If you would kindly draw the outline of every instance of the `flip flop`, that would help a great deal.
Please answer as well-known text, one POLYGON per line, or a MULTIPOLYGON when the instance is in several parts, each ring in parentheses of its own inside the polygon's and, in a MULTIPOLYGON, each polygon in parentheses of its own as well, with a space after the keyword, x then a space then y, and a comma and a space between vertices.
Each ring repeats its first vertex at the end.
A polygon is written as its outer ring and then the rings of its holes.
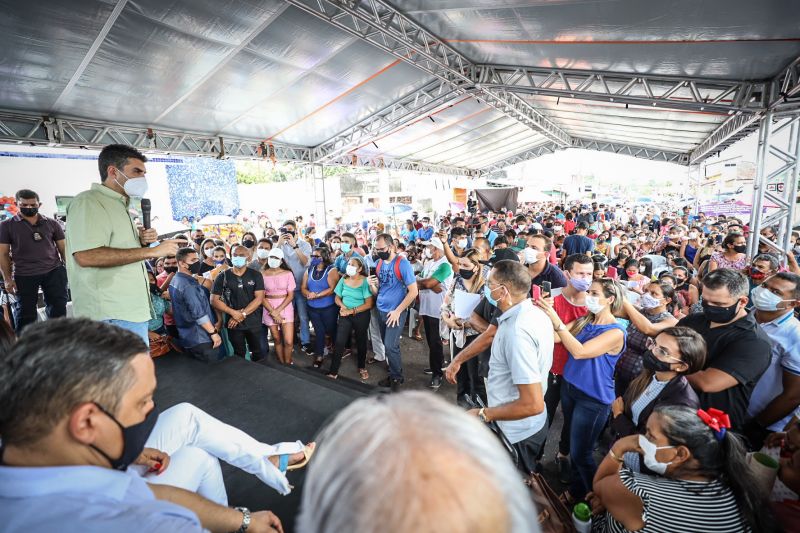
MULTIPOLYGON (((305 445, 303 451, 305 458, 303 461, 287 466, 287 471, 297 470, 306 466, 307 465, 315 450, 315 446, 305 445)), ((288 463, 288 455, 287 458, 288 463)))

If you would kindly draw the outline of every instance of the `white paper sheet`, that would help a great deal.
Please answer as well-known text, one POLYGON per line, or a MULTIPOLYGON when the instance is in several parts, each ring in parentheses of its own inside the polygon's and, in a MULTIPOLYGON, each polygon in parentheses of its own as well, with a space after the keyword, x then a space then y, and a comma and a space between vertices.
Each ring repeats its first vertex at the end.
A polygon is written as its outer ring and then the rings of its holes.
POLYGON ((454 294, 453 307, 455 315, 461 319, 466 319, 470 317, 472 312, 481 300, 481 293, 476 294, 470 293, 460 290, 456 290, 454 294))

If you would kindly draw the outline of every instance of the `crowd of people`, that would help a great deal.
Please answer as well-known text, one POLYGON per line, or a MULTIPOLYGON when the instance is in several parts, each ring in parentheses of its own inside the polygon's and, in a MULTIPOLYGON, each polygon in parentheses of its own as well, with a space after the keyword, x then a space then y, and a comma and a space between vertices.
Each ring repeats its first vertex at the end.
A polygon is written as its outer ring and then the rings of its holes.
MULTIPOLYGON (((47 495, 69 490, 62 483, 42 492, 34 488, 60 473, 46 469, 35 475, 18 466, 96 465, 121 470, 160 463, 120 490, 124 503, 176 521, 175 530, 281 530, 277 516, 240 509, 231 514, 218 471, 220 458, 254 474, 283 494, 289 489, 284 472, 312 460, 298 523, 302 531, 372 531, 374 516, 344 510, 383 490, 375 509, 398 531, 534 531, 537 519, 521 481, 552 460, 565 487, 559 500, 570 509, 581 501, 592 505, 594 531, 792 531, 800 521, 800 278, 798 234, 793 234, 791 250, 780 250, 776 229, 765 227, 751 257, 747 252, 748 226, 736 218, 708 215, 678 204, 608 205, 582 201, 521 204, 514 210, 483 209, 471 199, 466 210, 435 215, 413 213, 399 228, 375 221, 320 229, 313 218, 294 217, 273 225, 266 216, 251 217, 244 232, 220 236, 200 227, 161 241, 156 231, 137 226, 128 209, 129 198, 145 194, 146 157, 131 148, 112 144, 99 155, 100 182, 75 198, 69 208, 66 229, 38 213, 39 197, 31 189, 18 192, 19 215, 0 224, 0 266, 20 340, 4 348, 0 368, 0 433, 4 452, 0 474, 0 512, 12 508, 6 481, 25 483, 24 509, 55 518, 60 507, 49 508, 47 495), (445 379, 456 385, 459 409, 429 395, 409 392, 356 402, 334 419, 316 442, 266 445, 183 403, 158 415, 152 401, 154 374, 147 344, 164 337, 175 349, 212 364, 229 355, 293 366, 301 355, 333 381, 351 354, 361 380, 380 374, 379 386, 394 394, 406 388, 400 337, 407 331, 428 351, 429 390, 437 392, 445 379), (752 452, 775 456, 778 476, 767 489, 759 480, 752 452), (35 324, 40 287, 49 318, 64 317, 69 296, 77 319, 35 324), (510 447, 504 450, 478 422, 492 426, 510 447), (173 477, 152 480, 171 455, 173 477), (438 479, 423 482, 426 467, 441 462, 438 479), (544 458, 546 440, 557 439, 556 456, 544 458), (122 430, 122 443, 110 437, 108 419, 122 430), (55 369, 68 363, 61 353, 70 350, 69 375, 55 369), (433 493, 451 490, 457 502, 433 493), (564 424, 555 431, 559 406, 564 424)), ((86 476, 87 492, 118 481, 98 475, 86 476)))

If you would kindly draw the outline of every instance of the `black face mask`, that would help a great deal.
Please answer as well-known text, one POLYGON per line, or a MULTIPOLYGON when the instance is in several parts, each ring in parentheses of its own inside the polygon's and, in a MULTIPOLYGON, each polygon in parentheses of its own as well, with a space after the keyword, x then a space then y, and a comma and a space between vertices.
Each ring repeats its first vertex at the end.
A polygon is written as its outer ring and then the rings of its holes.
POLYGON ((245 246, 247 248, 252 248, 254 245, 254 241, 249 239, 242 241, 243 246, 245 246))
POLYGON ((389 259, 391 255, 389 251, 385 251, 383 252, 378 252, 374 255, 376 255, 378 259, 385 261, 389 259))
POLYGON ((732 321, 738 311, 738 302, 728 307, 724 307, 710 306, 707 302, 703 301, 701 305, 704 313, 709 320, 713 322, 722 324, 732 321))
POLYGON ((475 272, 471 270, 461 269, 459 269, 459 274, 462 278, 466 280, 470 280, 475 274, 475 272))
POLYGON ((151 293, 156 295, 160 294, 161 291, 159 290, 158 285, 150 283, 150 289, 151 293))
POLYGON ((27 217, 31 217, 35 216, 38 212, 38 208, 36 207, 23 207, 19 208, 19 210, 22 215, 27 217))
POLYGON ((734 246, 733 249, 735 251, 738 253, 746 253, 747 248, 746 245, 742 245, 738 246, 734 246))
POLYGON ((648 350, 643 353, 642 359, 643 367, 648 370, 655 372, 662 371, 671 371, 671 364, 664 362, 660 360, 653 354, 651 350, 648 350))
POLYGON ((199 245, 206 239, 203 237, 199 237, 201 238, 195 238, 194 241, 197 245, 199 245))
POLYGON ((178 271, 178 267, 176 266, 165 266, 164 269, 165 272, 170 273, 177 273, 178 271))
POLYGON ((101 406, 95 403, 96 406, 119 426, 122 432, 123 442, 123 450, 121 455, 118 459, 113 459, 100 449, 91 443, 90 446, 108 460, 112 469, 123 471, 138 458, 142 451, 146 442, 156 423, 159 414, 155 405, 142 422, 126 427, 122 426, 118 420, 101 406))

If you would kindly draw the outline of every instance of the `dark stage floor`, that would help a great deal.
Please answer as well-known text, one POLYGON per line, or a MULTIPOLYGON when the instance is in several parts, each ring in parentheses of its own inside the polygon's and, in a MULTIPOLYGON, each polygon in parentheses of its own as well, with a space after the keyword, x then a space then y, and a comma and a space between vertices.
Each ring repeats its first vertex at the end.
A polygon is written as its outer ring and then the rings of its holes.
MULTIPOLYGON (((171 354, 155 360, 158 383, 156 402, 161 410, 184 401, 192 403, 221 420, 243 430, 258 440, 268 443, 299 440, 306 442, 312 440, 327 419, 354 400, 367 394, 373 388, 359 383, 344 381, 332 382, 323 376, 301 369, 276 368, 231 357, 219 364, 211 366, 179 354, 171 354)), ((253 510, 269 509, 280 517, 287 532, 292 531, 294 519, 298 511, 305 470, 289 473, 289 481, 295 488, 289 496, 282 496, 253 476, 222 463, 230 504, 245 506, 253 510)))
MULTIPOLYGON (((368 365, 370 377, 365 384, 358 379, 354 357, 348 357, 343 361, 339 379, 335 381, 328 379, 319 371, 310 368, 312 358, 295 350, 293 367, 278 367, 273 354, 269 355, 269 364, 255 363, 232 357, 219 364, 210 366, 179 354, 171 354, 155 360, 158 382, 156 400, 161 410, 183 401, 192 403, 225 422, 240 428, 259 440, 269 443, 298 440, 311 441, 328 419, 357 398, 382 391, 374 385, 387 374, 384 362, 368 365)), ((223 471, 231 505, 243 505, 255 510, 270 509, 280 517, 287 532, 291 532, 299 506, 304 477, 304 470, 289 474, 289 481, 296 487, 290 495, 282 496, 252 476, 223 463, 223 471)), ((403 336, 401 343, 406 389, 426 389, 431 377, 422 372, 428 365, 427 345, 403 336)), ((564 490, 558 479, 554 458, 561 425, 560 409, 551 428, 543 460, 545 477, 556 491, 564 490)), ((445 382, 437 394, 455 404, 455 386, 445 382)))

